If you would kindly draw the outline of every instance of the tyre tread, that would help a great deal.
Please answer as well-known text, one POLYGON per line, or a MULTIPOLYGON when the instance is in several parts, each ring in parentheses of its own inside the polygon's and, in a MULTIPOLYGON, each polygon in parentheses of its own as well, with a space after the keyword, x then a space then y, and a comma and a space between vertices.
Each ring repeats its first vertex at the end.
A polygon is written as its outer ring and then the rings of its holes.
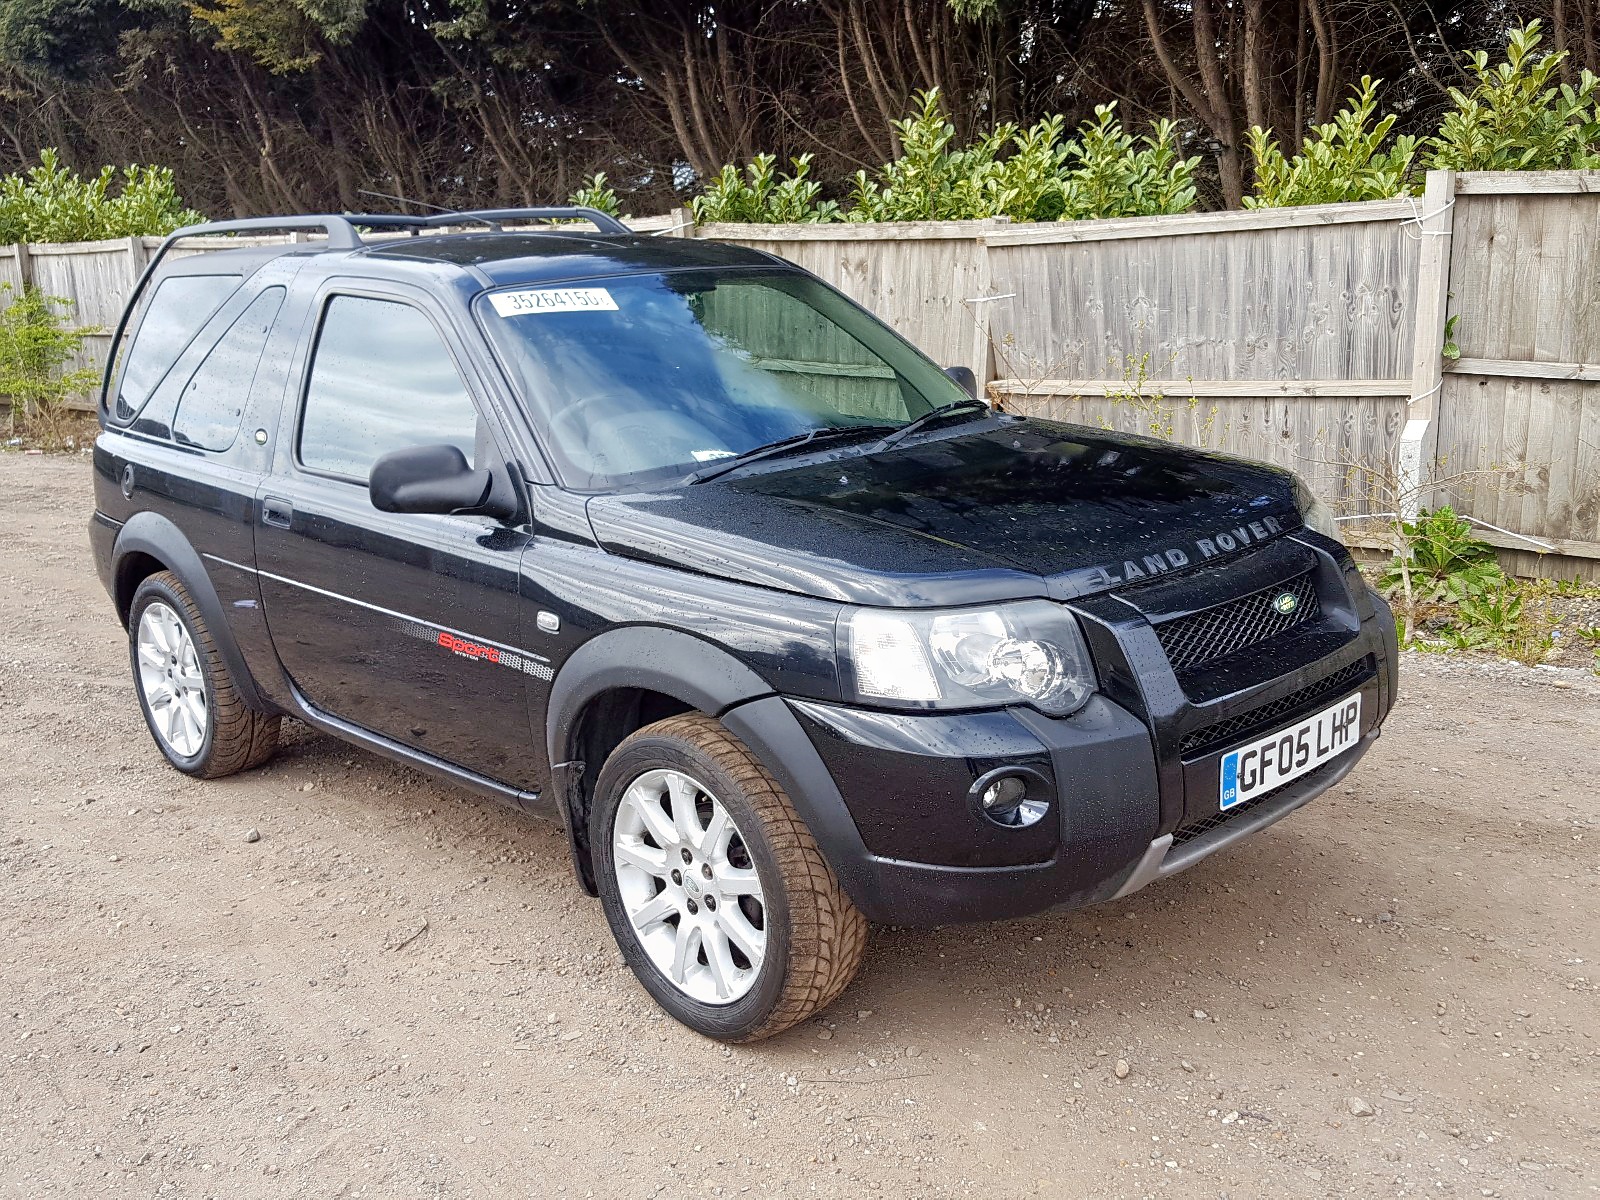
MULTIPOLYGON (((153 574, 141 585, 141 589, 153 582, 164 586, 178 602, 212 688, 211 705, 212 738, 208 754, 192 773, 199 778, 217 779, 262 765, 271 757, 278 744, 281 720, 278 714, 263 714, 248 707, 240 697, 214 639, 188 590, 175 573, 164 571, 153 574)), ((130 636, 137 623, 130 619, 130 636)))
POLYGON ((735 1040, 748 1043, 770 1037, 802 1022, 837 999, 858 972, 866 948, 868 923, 840 886, 811 833, 779 784, 745 745, 714 718, 698 713, 673 716, 639 731, 634 737, 673 737, 693 745, 733 778, 762 822, 787 889, 791 923, 790 952, 783 992, 763 1023, 735 1040))

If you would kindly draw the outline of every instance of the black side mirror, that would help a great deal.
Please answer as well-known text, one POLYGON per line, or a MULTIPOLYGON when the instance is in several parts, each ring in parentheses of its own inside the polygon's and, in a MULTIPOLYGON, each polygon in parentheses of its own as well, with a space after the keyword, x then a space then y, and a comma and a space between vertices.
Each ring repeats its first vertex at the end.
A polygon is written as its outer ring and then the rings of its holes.
POLYGON ((490 470, 473 470, 459 447, 451 445, 424 445, 405 448, 382 456, 374 464, 369 475, 369 495, 374 508, 384 512, 443 514, 483 512, 493 487, 493 476, 490 470))
POLYGON ((972 368, 965 366, 950 366, 943 369, 944 373, 963 388, 972 398, 978 398, 978 389, 976 376, 972 368))

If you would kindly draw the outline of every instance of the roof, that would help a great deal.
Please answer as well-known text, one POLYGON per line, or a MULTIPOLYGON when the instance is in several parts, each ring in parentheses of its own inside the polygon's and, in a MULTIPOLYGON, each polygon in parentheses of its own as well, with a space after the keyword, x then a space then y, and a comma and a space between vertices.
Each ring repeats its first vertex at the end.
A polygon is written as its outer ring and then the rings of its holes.
POLYGON ((428 236, 370 245, 359 254, 375 259, 397 259, 474 268, 497 285, 701 267, 772 266, 776 260, 767 254, 735 245, 684 238, 597 235, 582 231, 557 230, 520 233, 473 233, 428 236))
POLYGON ((366 244, 356 249, 329 248, 325 242, 289 243, 218 250, 166 260, 159 274, 250 274, 276 258, 295 255, 338 261, 346 271, 364 260, 446 269, 457 268, 478 287, 550 282, 682 269, 773 265, 779 261, 764 253, 730 244, 679 238, 609 235, 559 229, 524 232, 437 234, 366 244))

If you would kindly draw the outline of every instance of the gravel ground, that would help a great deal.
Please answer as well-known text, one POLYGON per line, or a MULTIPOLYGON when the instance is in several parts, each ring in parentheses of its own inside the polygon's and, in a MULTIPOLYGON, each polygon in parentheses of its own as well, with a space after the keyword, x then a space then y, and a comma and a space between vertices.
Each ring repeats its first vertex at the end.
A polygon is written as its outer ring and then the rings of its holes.
POLYGON ((724 1049, 669 1022, 620 965, 600 910, 574 886, 558 831, 295 726, 268 767, 225 781, 197 784, 165 767, 142 727, 127 676, 125 648, 85 548, 90 476, 82 460, 0 457, 0 727, 6 732, 0 802, 0 1194, 23 1196, 759 1196, 1068 1196, 1593 1195, 1600 1190, 1599 820, 1592 774, 1600 752, 1600 681, 1587 673, 1408 655, 1403 699, 1380 744, 1343 787, 1247 844, 1115 905, 992 926, 875 931, 864 972, 825 1017, 757 1047, 724 1049))

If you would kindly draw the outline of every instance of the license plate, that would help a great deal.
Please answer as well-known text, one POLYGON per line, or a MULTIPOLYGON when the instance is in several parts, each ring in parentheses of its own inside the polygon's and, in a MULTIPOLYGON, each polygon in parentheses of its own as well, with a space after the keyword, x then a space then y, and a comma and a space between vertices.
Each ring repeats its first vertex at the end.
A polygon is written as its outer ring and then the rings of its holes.
POLYGON ((1302 776, 1354 746, 1360 737, 1361 693, 1356 693, 1296 724, 1226 754, 1221 761, 1220 808, 1225 811, 1302 776))

